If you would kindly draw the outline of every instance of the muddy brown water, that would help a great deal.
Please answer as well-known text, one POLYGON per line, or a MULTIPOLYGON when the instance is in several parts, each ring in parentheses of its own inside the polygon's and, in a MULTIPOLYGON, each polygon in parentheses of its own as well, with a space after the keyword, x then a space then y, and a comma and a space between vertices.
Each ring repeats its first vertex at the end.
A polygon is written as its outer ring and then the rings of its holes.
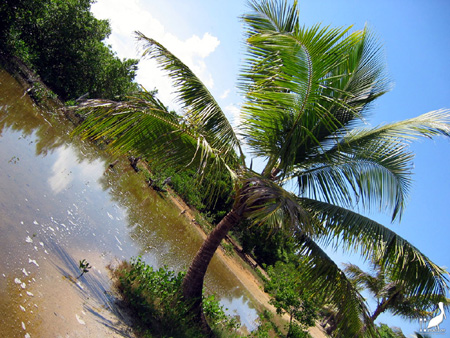
MULTIPOLYGON (((175 270, 186 269, 202 240, 197 232, 170 202, 146 187, 142 177, 134 172, 126 162, 119 162, 112 171, 109 166, 113 159, 89 143, 70 137, 71 123, 59 114, 38 110, 16 81, 8 73, 0 69, 0 337, 89 337, 117 335, 128 336, 130 331, 121 323, 120 311, 115 308, 106 266, 112 262, 141 255, 146 262, 155 267, 166 265, 175 270), (79 275, 78 262, 85 258, 94 268, 74 283, 73 278, 79 275)), ((242 285, 219 259, 215 258, 209 267, 205 284, 207 292, 216 294, 230 314, 239 316, 241 323, 250 329, 255 328, 257 315, 251 298, 242 285)))

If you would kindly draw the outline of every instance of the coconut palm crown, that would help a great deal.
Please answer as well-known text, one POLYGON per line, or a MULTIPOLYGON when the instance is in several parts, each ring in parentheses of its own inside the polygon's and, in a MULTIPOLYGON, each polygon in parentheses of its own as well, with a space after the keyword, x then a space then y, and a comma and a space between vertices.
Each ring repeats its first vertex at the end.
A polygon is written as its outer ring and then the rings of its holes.
POLYGON ((432 315, 431 309, 435 308, 438 303, 442 302, 447 308, 450 304, 450 300, 441 294, 433 295, 417 295, 411 296, 408 288, 410 283, 396 279, 391 279, 390 273, 384 269, 384 267, 377 262, 372 262, 373 273, 366 272, 354 264, 344 264, 344 271, 353 284, 361 291, 366 290, 376 299, 376 307, 371 316, 372 323, 378 316, 384 312, 389 312, 394 315, 398 315, 410 320, 417 319, 432 315))
MULTIPOLYGON (((234 184, 234 207, 217 225, 202 245, 189 268, 183 283, 184 298, 194 301, 193 309, 201 316, 201 301, 203 281, 208 265, 220 243, 233 226, 245 218, 257 225, 264 224, 290 231, 297 241, 301 252, 308 260, 303 269, 303 278, 313 292, 326 294, 329 302, 337 305, 341 313, 337 330, 348 336, 362 334, 365 322, 370 322, 370 314, 360 293, 320 246, 329 243, 361 254, 366 259, 376 259, 397 279, 408 281, 410 296, 447 293, 448 274, 407 241, 386 227, 354 211, 375 209, 388 212, 394 221, 400 219, 406 203, 411 183, 412 154, 408 149, 409 142, 419 137, 450 136, 450 115, 448 110, 433 111, 415 118, 374 127, 367 126, 364 122, 373 101, 388 91, 389 85, 379 44, 367 28, 351 32, 351 28, 331 28, 318 25, 308 28, 301 26, 296 2, 263 0, 249 2, 250 12, 243 16, 246 32, 247 53, 238 85, 245 97, 240 116, 241 124, 234 129, 208 89, 188 67, 161 44, 139 32, 137 36, 144 49, 143 56, 154 59, 173 81, 174 89, 182 109, 175 115, 153 94, 144 90, 124 102, 89 100, 79 107, 86 112, 86 120, 76 131, 86 137, 109 140, 108 147, 118 155, 132 151, 151 159, 179 169, 195 166, 200 180, 204 175, 227 172, 234 184), (264 168, 257 172, 249 164, 253 158, 264 159, 264 168)), ((373 327, 369 325, 364 334, 371 334, 373 327)))

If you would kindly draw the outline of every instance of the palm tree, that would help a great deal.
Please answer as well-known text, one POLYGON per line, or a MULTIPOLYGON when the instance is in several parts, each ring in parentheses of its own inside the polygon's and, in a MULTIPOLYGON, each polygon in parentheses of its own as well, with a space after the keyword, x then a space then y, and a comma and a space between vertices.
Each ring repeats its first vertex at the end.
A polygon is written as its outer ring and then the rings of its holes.
POLYGON ((414 295, 408 290, 409 284, 407 281, 395 280, 385 268, 377 262, 373 262, 373 268, 375 275, 364 271, 354 264, 345 264, 344 271, 351 282, 361 291, 366 289, 374 296, 377 301, 377 306, 374 312, 370 315, 371 323, 375 321, 381 313, 388 311, 395 315, 399 315, 410 320, 431 315, 431 312, 427 310, 436 306, 439 302, 443 302, 447 307, 450 303, 450 299, 440 294, 434 295, 430 294, 425 297, 421 295, 414 295))
MULTIPOLYGON (((289 230, 299 243, 299 249, 309 262, 303 266, 303 277, 313 292, 326 294, 330 303, 338 305, 340 312, 338 330, 345 330, 347 336, 361 331, 364 320, 371 317, 362 297, 333 261, 326 255, 318 244, 331 243, 358 250, 364 258, 374 257, 397 277, 410 282, 412 295, 443 294, 447 288, 447 272, 433 263, 415 247, 389 229, 351 210, 358 204, 364 210, 389 208, 393 219, 400 219, 410 186, 412 154, 407 150, 408 142, 418 137, 450 136, 450 114, 444 110, 431 112, 412 119, 371 128, 362 124, 373 101, 387 91, 388 84, 379 46, 368 29, 350 32, 351 27, 346 29, 315 26, 308 28, 300 26, 296 1, 290 6, 287 1, 262 0, 249 2, 250 12, 242 17, 247 29, 246 37, 247 53, 239 85, 245 96, 239 128, 233 128, 223 111, 205 86, 185 64, 158 42, 138 32, 137 37, 144 47, 143 56, 155 59, 172 80, 182 108, 178 115, 171 113, 157 97, 144 90, 125 102, 90 100, 81 107, 86 113, 86 121, 75 131, 87 137, 108 140, 109 149, 120 155, 130 151, 180 170, 189 167, 197 168, 199 180, 206 175, 226 172, 233 181, 233 207, 208 236, 191 263, 183 282, 184 299, 192 301, 192 309, 200 318, 203 281, 208 265, 221 241, 231 229, 243 219, 289 230), (255 171, 244 153, 248 156, 264 159, 265 165, 260 172, 255 171)), ((216 193, 211 186, 212 200, 216 193)))

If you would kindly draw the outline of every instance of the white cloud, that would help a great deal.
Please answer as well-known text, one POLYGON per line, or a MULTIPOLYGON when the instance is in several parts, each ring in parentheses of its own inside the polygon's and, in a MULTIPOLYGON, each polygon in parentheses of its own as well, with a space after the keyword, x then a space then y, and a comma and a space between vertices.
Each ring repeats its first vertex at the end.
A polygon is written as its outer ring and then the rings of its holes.
MULTIPOLYGON (((167 31, 163 24, 146 10, 140 0, 98 0, 92 7, 92 11, 97 18, 110 20, 112 33, 107 42, 112 45, 114 51, 122 58, 138 58, 136 38, 133 32, 138 31, 159 42, 180 59, 200 78, 209 89, 213 89, 214 83, 213 78, 205 63, 205 58, 215 51, 220 43, 218 38, 206 32, 201 37, 193 35, 187 39, 183 40, 167 31)), ((138 74, 136 80, 149 90, 156 87, 159 91, 159 96, 165 104, 173 103, 173 88, 170 82, 157 67, 155 61, 142 59, 139 64, 138 74)))
POLYGON ((222 99, 223 99, 227 98, 230 92, 230 89, 228 89, 224 91, 220 97, 222 99))
POLYGON ((186 46, 192 48, 192 54, 198 54, 202 58, 206 58, 209 54, 213 52, 220 43, 219 39, 206 32, 201 39, 196 35, 194 35, 186 41, 186 46))
POLYGON ((224 111, 233 127, 237 130, 236 128, 239 126, 241 121, 240 116, 240 107, 233 104, 229 104, 231 105, 227 105, 224 109, 224 111))

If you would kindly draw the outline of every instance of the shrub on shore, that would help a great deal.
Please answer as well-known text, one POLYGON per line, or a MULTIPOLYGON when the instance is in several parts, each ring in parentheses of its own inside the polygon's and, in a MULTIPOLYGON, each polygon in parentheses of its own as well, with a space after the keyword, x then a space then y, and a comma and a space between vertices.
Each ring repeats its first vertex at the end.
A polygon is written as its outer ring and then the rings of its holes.
MULTIPOLYGON (((145 337, 200 337, 204 336, 199 325, 193 321, 193 317, 189 312, 189 306, 183 300, 181 296, 181 283, 185 273, 181 272, 177 273, 165 267, 156 269, 144 263, 140 257, 127 262, 122 262, 119 267, 113 270, 115 285, 137 320, 137 330, 145 337)), ((238 337, 237 330, 239 325, 236 319, 227 316, 217 300, 212 296, 204 297, 203 303, 205 315, 216 336, 222 336, 226 333, 228 337, 238 337)))

